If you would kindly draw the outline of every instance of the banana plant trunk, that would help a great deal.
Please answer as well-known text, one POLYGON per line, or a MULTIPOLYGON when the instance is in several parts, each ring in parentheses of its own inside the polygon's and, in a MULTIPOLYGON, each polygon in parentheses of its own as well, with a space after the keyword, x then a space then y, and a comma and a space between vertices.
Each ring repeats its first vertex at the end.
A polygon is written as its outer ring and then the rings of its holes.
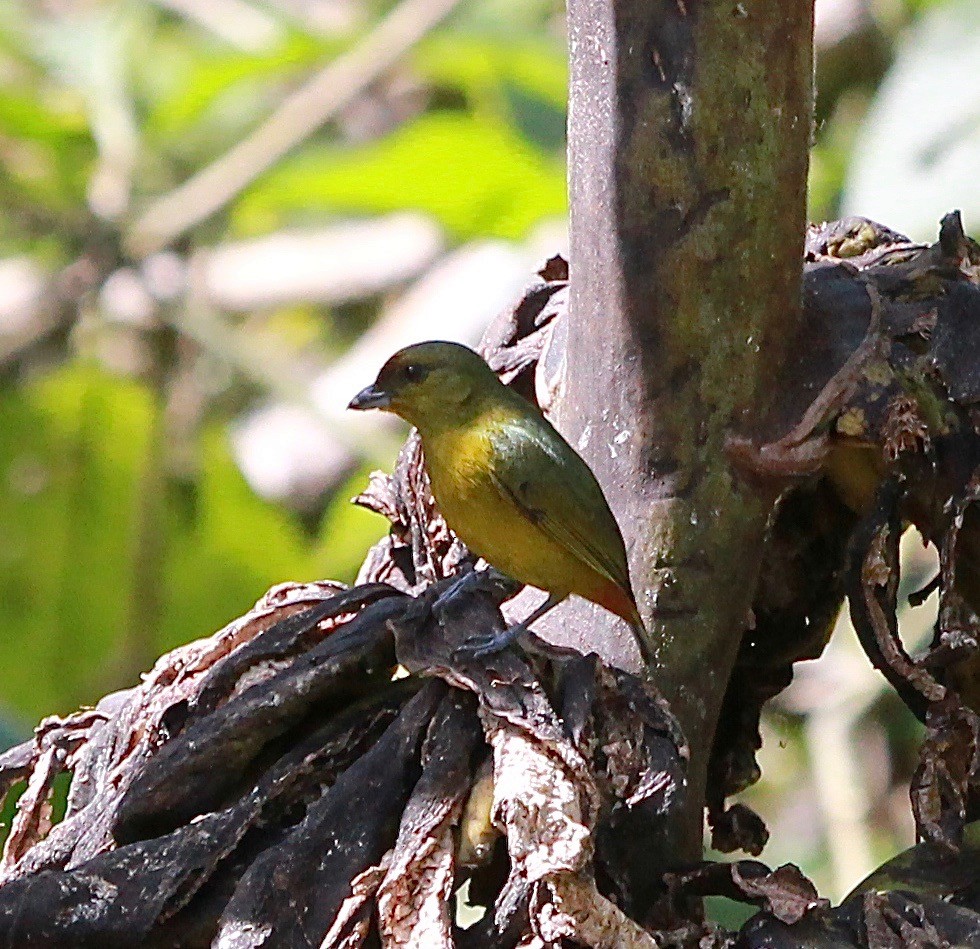
MULTIPOLYGON (((700 858, 707 758, 729 676, 742 637, 751 626, 751 605, 772 498, 765 498, 735 475, 725 450, 729 438, 747 433, 747 420, 761 417, 774 394, 771 382, 798 325, 813 96, 812 2, 807 0, 568 0, 570 60, 569 167, 571 218, 571 311, 559 356, 554 413, 559 426, 594 469, 624 530, 640 611, 657 641, 655 679, 681 721, 692 753, 685 815, 666 851, 683 860, 700 858)), ((552 635, 594 649, 614 664, 635 667, 639 660, 627 632, 609 614, 579 601, 551 620, 552 635)))

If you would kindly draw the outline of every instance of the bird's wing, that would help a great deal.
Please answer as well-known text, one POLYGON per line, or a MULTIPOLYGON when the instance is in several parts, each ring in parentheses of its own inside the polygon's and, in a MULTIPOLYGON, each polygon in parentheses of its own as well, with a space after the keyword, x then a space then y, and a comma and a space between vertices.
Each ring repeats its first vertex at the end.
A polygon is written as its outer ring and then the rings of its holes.
POLYGON ((498 490, 513 501, 531 521, 550 537, 597 573, 619 586, 632 597, 632 591, 621 533, 601 489, 587 465, 546 421, 535 417, 532 424, 520 421, 501 426, 493 435, 498 461, 490 475, 498 490))

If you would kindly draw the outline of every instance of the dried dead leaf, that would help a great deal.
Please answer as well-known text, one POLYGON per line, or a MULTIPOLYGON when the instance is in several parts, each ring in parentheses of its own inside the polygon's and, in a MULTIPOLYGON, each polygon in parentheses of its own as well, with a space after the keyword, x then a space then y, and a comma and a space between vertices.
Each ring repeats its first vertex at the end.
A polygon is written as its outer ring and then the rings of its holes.
POLYGON ((367 934, 370 924, 371 902, 381 885, 390 864, 391 851, 385 855, 380 863, 365 870, 352 879, 350 896, 344 900, 333 923, 320 944, 320 949, 355 949, 360 946, 367 934))

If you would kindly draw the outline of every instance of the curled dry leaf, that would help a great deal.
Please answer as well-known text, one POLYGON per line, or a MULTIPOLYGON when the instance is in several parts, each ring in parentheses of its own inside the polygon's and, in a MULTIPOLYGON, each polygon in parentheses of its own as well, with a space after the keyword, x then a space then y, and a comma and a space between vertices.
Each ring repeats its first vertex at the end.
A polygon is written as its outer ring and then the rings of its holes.
POLYGON ((563 873, 542 882, 536 889, 531 906, 531 916, 535 922, 537 935, 543 946, 560 945, 563 940, 570 940, 589 949, 656 949, 660 944, 658 939, 631 919, 618 907, 599 893, 592 878, 582 874, 563 873))
POLYGON ((950 854, 958 852, 967 818, 967 808, 971 792, 980 788, 980 720, 973 711, 963 706, 951 693, 945 700, 930 704, 926 720, 926 733, 920 753, 920 759, 911 783, 910 794, 918 836, 950 854))
MULTIPOLYGON (((367 868, 351 880, 350 895, 343 900, 332 924, 320 944, 321 949, 357 949, 368 935, 371 919, 372 903, 381 886, 390 865, 392 853, 388 851, 378 864, 367 868)), ((439 943, 433 943, 435 949, 439 943)), ((266 934, 271 935, 271 930, 266 934)))
POLYGON ((712 834, 712 846, 723 853, 730 853, 739 849, 754 856, 760 855, 769 839, 769 832, 762 818, 742 802, 737 802, 720 813, 710 813, 710 819, 712 834))
POLYGON ((706 863, 690 871, 670 875, 671 890, 676 894, 718 895, 744 902, 754 903, 781 923, 796 924, 809 913, 825 910, 829 905, 828 901, 820 898, 814 886, 795 865, 786 864, 773 871, 757 861, 743 860, 728 864, 706 863))

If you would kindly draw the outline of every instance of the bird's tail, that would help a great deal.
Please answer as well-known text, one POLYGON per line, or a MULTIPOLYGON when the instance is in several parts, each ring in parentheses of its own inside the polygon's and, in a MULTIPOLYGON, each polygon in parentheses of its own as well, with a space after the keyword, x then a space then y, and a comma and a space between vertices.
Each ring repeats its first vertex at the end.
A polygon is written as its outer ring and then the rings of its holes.
POLYGON ((646 672, 649 673, 655 662, 655 658, 651 636, 642 619, 634 602, 629 616, 624 617, 630 625, 639 648, 646 672))
POLYGON ((646 671, 651 669, 655 662, 652 639, 640 615, 632 592, 625 590, 618 585, 610 584, 611 588, 600 602, 605 607, 626 621, 630 626, 638 645, 646 671))

